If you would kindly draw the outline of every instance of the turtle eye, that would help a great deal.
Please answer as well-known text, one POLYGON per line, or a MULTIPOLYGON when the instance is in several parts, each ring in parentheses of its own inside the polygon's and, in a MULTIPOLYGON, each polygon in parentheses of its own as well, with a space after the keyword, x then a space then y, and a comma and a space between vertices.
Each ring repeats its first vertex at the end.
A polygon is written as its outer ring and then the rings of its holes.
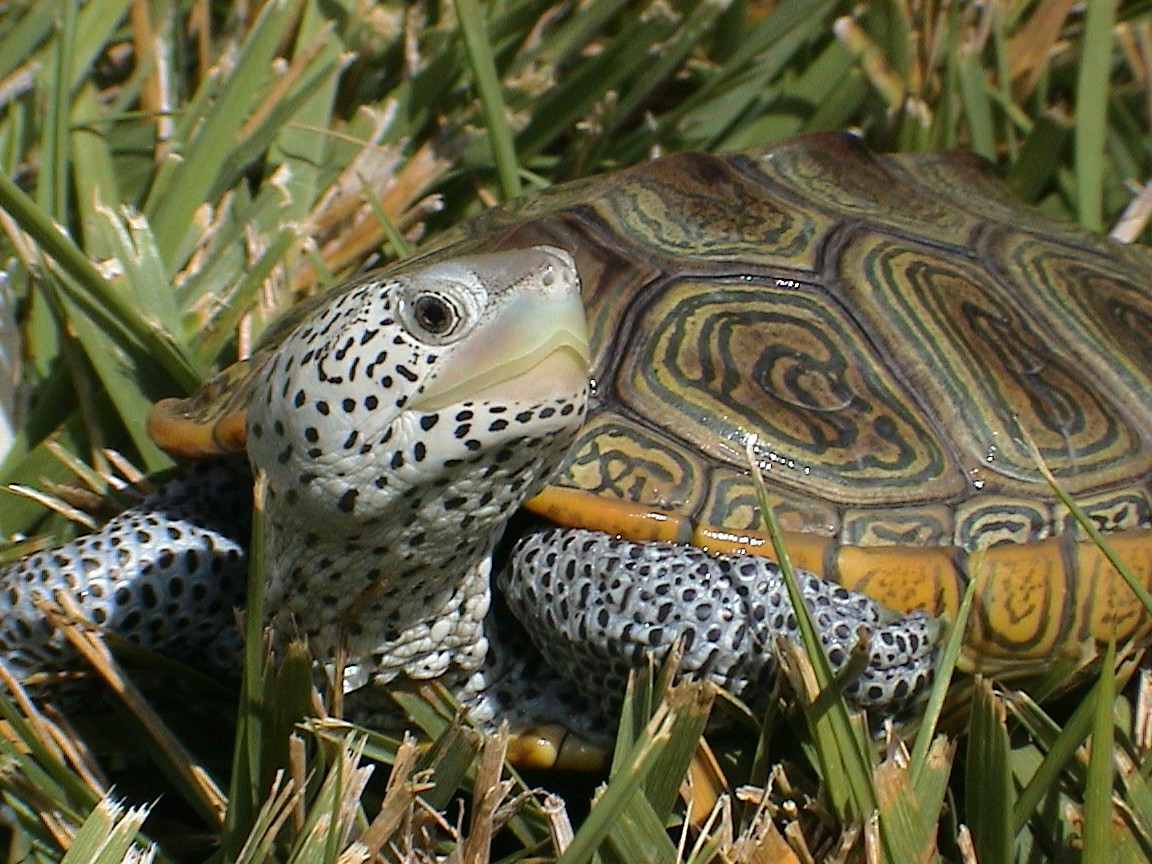
POLYGON ((447 298, 439 294, 426 293, 415 297, 411 304, 413 322, 427 334, 438 337, 449 336, 460 322, 461 316, 454 304, 447 298))

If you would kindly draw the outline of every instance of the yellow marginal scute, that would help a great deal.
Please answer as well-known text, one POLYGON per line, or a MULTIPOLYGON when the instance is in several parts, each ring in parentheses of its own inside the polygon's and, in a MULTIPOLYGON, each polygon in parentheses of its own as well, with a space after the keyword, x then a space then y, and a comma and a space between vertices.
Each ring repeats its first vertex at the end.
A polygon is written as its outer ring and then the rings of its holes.
POLYGON ((962 587, 953 548, 947 547, 927 548, 892 546, 841 547, 837 550, 835 572, 832 577, 846 588, 868 594, 890 608, 904 612, 916 609, 923 609, 933 614, 953 612, 958 608, 962 587))
POLYGON ((584 491, 561 486, 549 486, 525 503, 525 508, 558 524, 570 527, 582 527, 628 538, 641 542, 648 541, 691 542, 691 534, 684 534, 684 519, 652 508, 646 508, 629 501, 596 496, 584 491))
MULTIPOLYGON (((969 577, 977 579, 977 614, 970 624, 965 651, 971 658, 1022 664, 1045 661, 1058 656, 1073 657, 1095 653, 1098 646, 1114 638, 1121 644, 1146 639, 1152 631, 1152 619, 1140 600, 1101 549, 1089 540, 1076 540, 1071 534, 1027 544, 1006 544, 971 554, 968 565, 969 577)), ((1144 528, 1108 533, 1106 543, 1146 588, 1152 583, 1152 532, 1144 528)))
MULTIPOLYGON (((1152 618, 1139 598, 1098 546, 1088 541, 1080 541, 1076 549, 1079 593, 1076 633, 1082 638, 1102 643, 1114 638, 1120 641, 1127 638, 1144 639, 1152 632, 1152 618)), ((1147 588, 1152 578, 1152 545, 1148 531, 1132 530, 1108 535, 1107 544, 1147 588)))
POLYGON ((154 442, 172 456, 179 458, 202 458, 226 455, 244 451, 246 447, 246 412, 259 370, 267 360, 266 354, 237 362, 204 383, 200 390, 187 398, 169 398, 158 401, 149 412, 146 423, 147 432, 154 442))
POLYGON ((178 409, 185 404, 185 400, 167 399, 157 403, 148 415, 146 426, 150 438, 165 451, 174 456, 189 458, 204 458, 244 451, 246 444, 245 412, 237 411, 224 415, 214 422, 208 423, 181 414, 178 409))
POLYGON ((1022 661, 1046 658, 1059 653, 1076 607, 1065 553, 1074 551, 1059 538, 1026 544, 1008 544, 972 553, 968 561, 968 575, 977 580, 976 603, 968 634, 969 654, 974 650, 981 655, 1022 661))

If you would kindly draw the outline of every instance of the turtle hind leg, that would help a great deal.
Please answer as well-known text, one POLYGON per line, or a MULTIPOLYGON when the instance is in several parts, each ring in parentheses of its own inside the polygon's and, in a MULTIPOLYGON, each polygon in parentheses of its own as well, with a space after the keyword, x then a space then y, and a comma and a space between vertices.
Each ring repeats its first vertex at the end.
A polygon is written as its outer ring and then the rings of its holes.
POLYGON ((58 672, 77 667, 77 659, 65 639, 46 620, 41 606, 54 603, 55 592, 64 590, 84 616, 96 624, 141 645, 182 660, 207 663, 216 671, 238 671, 240 636, 235 625, 234 609, 243 604, 246 578, 246 551, 250 528, 251 476, 245 463, 239 458, 196 463, 168 484, 89 534, 0 568, 0 660, 18 677, 58 672))
MULTIPOLYGON (((684 645, 682 672, 704 676, 752 704, 762 700, 777 669, 778 639, 800 642, 797 624, 778 565, 757 556, 712 556, 694 547, 661 542, 640 544, 580 529, 551 529, 526 536, 513 548, 510 566, 500 573, 499 584, 512 610, 555 673, 591 702, 611 711, 618 707, 627 670, 644 662, 648 651, 661 656, 679 638, 684 645)), ((799 573, 801 589, 834 670, 849 663, 862 635, 867 636, 868 660, 861 674, 844 692, 856 705, 885 714, 900 714, 920 699, 931 680, 939 635, 937 622, 924 614, 897 617, 871 599, 805 573, 799 573)))

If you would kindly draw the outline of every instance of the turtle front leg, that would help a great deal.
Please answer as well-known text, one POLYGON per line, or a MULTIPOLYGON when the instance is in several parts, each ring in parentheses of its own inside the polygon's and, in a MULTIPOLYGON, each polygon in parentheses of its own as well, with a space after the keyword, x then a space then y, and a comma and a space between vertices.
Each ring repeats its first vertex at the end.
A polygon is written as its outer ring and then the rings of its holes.
POLYGON ((201 462, 95 531, 61 546, 35 553, 0 569, 0 660, 17 677, 56 673, 77 667, 75 652, 45 617, 41 605, 55 603, 57 590, 67 593, 83 615, 94 623, 133 642, 186 661, 207 663, 214 669, 233 673, 238 669, 240 639, 234 611, 244 600, 251 504, 251 474, 240 459, 201 462))
MULTIPOLYGON (((642 664, 648 651, 660 656, 680 637, 684 641, 683 673, 706 676, 728 691, 755 704, 769 692, 780 638, 799 642, 797 623, 778 564, 757 556, 713 556, 697 548, 669 543, 635 543, 598 532, 574 529, 551 529, 526 536, 516 546, 498 582, 509 604, 556 675, 604 712, 607 723, 616 715, 628 670, 642 664)), ((846 688, 845 695, 859 707, 895 714, 918 701, 931 681, 939 636, 939 623, 922 611, 899 617, 873 600, 802 571, 796 575, 834 671, 845 667, 862 634, 868 639, 869 660, 861 675, 846 688)))

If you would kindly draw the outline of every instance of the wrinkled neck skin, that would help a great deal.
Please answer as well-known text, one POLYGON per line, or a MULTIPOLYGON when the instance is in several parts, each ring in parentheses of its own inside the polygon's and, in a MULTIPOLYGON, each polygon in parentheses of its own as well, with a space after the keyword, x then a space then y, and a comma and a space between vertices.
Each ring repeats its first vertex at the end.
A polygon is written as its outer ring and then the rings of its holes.
MULTIPOLYGON (((333 465, 328 479, 311 481, 308 495, 292 494, 297 478, 270 471, 264 518, 265 540, 266 608, 274 611, 271 622, 278 641, 303 635, 316 659, 327 664, 342 645, 345 659, 345 690, 373 681, 387 682, 401 676, 417 679, 440 678, 463 699, 482 685, 473 679, 488 651, 482 624, 490 604, 490 574, 492 549, 509 516, 557 470, 571 439, 573 421, 582 417, 583 392, 570 397, 550 403, 558 422, 533 425, 531 436, 513 435, 498 446, 459 456, 442 471, 426 476, 417 471, 392 470, 393 456, 386 459, 390 471, 371 477, 364 471, 350 472, 333 465)), ((451 409, 455 416, 468 412, 478 418, 488 413, 482 405, 451 409)), ((390 438, 415 441, 412 429, 397 429, 390 438)), ((396 424, 421 426, 420 416, 404 416, 396 424)))

